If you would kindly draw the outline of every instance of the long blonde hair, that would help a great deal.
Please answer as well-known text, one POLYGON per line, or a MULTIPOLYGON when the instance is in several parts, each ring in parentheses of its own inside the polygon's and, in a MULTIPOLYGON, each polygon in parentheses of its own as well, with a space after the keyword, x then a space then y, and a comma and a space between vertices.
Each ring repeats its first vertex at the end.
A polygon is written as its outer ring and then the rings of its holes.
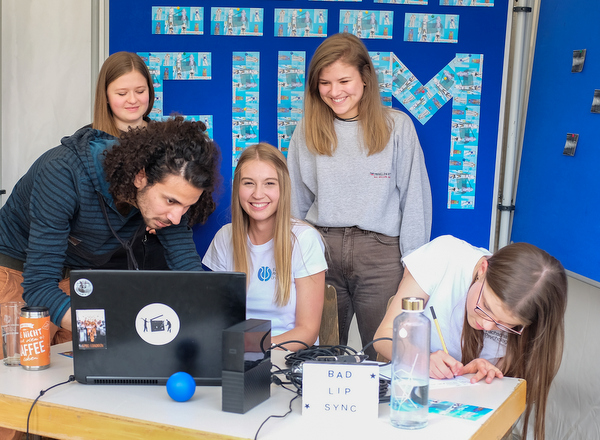
POLYGON ((154 104, 155 96, 152 80, 148 68, 142 59, 137 54, 129 52, 116 52, 108 57, 103 64, 98 77, 95 95, 94 113, 92 127, 110 134, 119 138, 121 132, 117 127, 114 118, 113 113, 108 102, 107 91, 108 86, 117 79, 122 76, 133 71, 137 71, 143 75, 147 82, 149 93, 148 107, 143 116, 145 120, 150 113, 154 104))
MULTIPOLYGON (((545 439, 545 410, 550 386, 561 364, 564 340, 564 318, 567 300, 567 278, 562 264, 549 254, 533 245, 525 243, 514 243, 499 250, 489 258, 485 279, 492 290, 509 311, 525 325, 522 335, 508 333, 506 354, 498 366, 506 376, 524 378, 527 382, 527 392, 523 439, 527 437, 527 426, 534 407, 535 413, 534 436, 536 440, 545 439)), ((478 357, 483 347, 483 332, 474 329, 468 325, 466 313, 462 336, 462 362, 465 364, 478 357)))
POLYGON ((277 172, 280 193, 275 220, 274 235, 274 251, 277 287, 273 301, 279 306, 284 306, 289 302, 292 279, 292 256, 293 236, 291 228, 290 200, 291 196, 291 182, 285 158, 278 149, 267 143, 260 143, 246 148, 240 156, 234 174, 232 189, 232 233, 234 264, 234 270, 246 273, 249 280, 252 269, 247 242, 249 225, 249 217, 240 204, 239 191, 242 170, 246 163, 255 160, 262 161, 274 167, 277 172))
POLYGON ((389 140, 392 130, 392 120, 387 109, 381 102, 377 75, 367 49, 359 38, 349 33, 339 33, 329 37, 318 47, 313 56, 309 66, 307 86, 305 93, 304 127, 308 150, 315 154, 332 156, 337 148, 338 144, 334 126, 335 114, 331 108, 322 100, 319 90, 319 80, 322 71, 337 61, 357 68, 365 85, 362 97, 359 103, 359 120, 364 139, 364 147, 370 155, 383 151, 389 140))

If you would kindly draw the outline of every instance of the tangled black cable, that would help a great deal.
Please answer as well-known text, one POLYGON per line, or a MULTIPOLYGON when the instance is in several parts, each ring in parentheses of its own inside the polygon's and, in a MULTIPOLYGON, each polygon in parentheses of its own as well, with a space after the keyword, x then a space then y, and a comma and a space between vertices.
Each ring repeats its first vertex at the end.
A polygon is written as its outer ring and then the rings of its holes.
POLYGON ((75 377, 74 375, 70 375, 67 381, 59 383, 56 384, 50 387, 45 390, 41 390, 39 394, 34 401, 30 409, 27 417, 26 440, 29 440, 29 427, 30 417, 33 409, 38 400, 47 392, 52 389, 61 385, 62 385, 75 381, 75 377))
POLYGON ((291 353, 285 356, 286 365, 290 368, 284 370, 280 370, 275 374, 284 374, 291 384, 296 388, 299 395, 302 395, 302 364, 306 361, 314 360, 318 357, 323 356, 332 356, 353 355, 358 354, 356 350, 348 346, 337 345, 335 346, 314 346, 310 348, 299 350, 295 353, 291 353))
MULTIPOLYGON (((335 356, 358 355, 364 355, 364 350, 376 342, 383 340, 391 340, 391 338, 379 338, 368 343, 360 352, 351 347, 345 345, 323 346, 315 346, 292 353, 285 356, 286 365, 290 368, 284 370, 280 369, 272 374, 284 374, 288 380, 297 390, 300 395, 302 394, 302 364, 306 361, 314 360, 322 356, 335 356)), ((389 387, 389 380, 384 379, 380 379, 380 402, 385 402, 389 387)))
POLYGON ((306 349, 298 350, 297 352, 286 355, 286 365, 291 366, 295 363, 300 362, 300 363, 309 360, 313 360, 320 356, 331 356, 352 355, 356 355, 358 352, 354 349, 348 346, 343 345, 327 346, 319 346, 307 347, 306 349))

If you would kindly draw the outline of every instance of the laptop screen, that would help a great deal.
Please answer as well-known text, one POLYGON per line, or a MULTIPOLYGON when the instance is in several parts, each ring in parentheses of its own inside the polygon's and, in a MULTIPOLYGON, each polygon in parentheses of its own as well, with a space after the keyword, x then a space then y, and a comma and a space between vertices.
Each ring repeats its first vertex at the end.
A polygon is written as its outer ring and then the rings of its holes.
POLYGON ((222 370, 222 334, 224 329, 245 320, 246 298, 246 278, 244 273, 227 272, 139 271, 108 270, 74 270, 70 272, 74 370, 76 381, 88 384, 164 384, 174 372, 184 371, 192 375, 198 385, 220 385, 222 370))

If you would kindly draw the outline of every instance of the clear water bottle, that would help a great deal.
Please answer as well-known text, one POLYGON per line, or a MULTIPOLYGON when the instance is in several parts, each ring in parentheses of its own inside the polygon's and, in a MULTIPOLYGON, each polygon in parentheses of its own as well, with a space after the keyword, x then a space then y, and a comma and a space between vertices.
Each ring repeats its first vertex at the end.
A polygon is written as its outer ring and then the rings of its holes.
POLYGON ((429 319, 423 315, 424 303, 423 298, 403 298, 402 303, 403 312, 395 318, 393 325, 393 344, 390 412, 391 424, 396 427, 404 429, 418 429, 426 426, 428 418, 428 406, 431 323, 429 319))

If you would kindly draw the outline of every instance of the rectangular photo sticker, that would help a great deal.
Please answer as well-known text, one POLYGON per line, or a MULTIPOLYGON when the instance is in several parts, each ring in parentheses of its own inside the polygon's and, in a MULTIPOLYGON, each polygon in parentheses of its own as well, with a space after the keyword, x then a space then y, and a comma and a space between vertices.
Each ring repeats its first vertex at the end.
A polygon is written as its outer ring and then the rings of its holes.
POLYGON ((578 134, 568 133, 566 137, 566 140, 563 152, 563 155, 572 156, 574 156, 577 145, 579 135, 578 134))
POLYGON ((426 5, 428 4, 428 0, 374 0, 374 3, 380 3, 397 4, 418 5, 426 5))
POLYGON ((74 337, 77 340, 79 349, 83 350, 96 349, 107 349, 106 331, 105 310, 103 309, 83 309, 81 310, 76 310, 77 329, 73 329, 74 337))
POLYGON ((574 50, 573 53, 573 60, 571 72, 574 73, 579 73, 583 70, 586 54, 586 49, 581 49, 583 50, 574 50))
POLYGON ((594 113, 600 113, 600 89, 595 89, 591 108, 591 112, 594 113))
POLYGON ((232 179, 240 155, 247 146, 257 143, 259 136, 259 107, 260 63, 260 52, 233 52, 232 57, 233 70, 232 87, 232 169, 232 179))
POLYGON ((159 35, 202 35, 204 26, 204 8, 199 6, 184 7, 178 6, 152 6, 152 33, 159 35))
POLYGON ((494 0, 439 0, 439 4, 443 6, 471 6, 475 7, 479 6, 486 7, 494 7, 494 0))
POLYGON ((392 52, 371 52, 370 50, 369 54, 375 69, 377 76, 382 103, 387 106, 392 106, 392 84, 393 80, 392 71, 392 52))
POLYGON ((211 35, 242 36, 263 36, 263 16, 264 12, 262 8, 225 7, 211 7, 211 35))
POLYGON ((405 13, 404 28, 404 41, 409 42, 438 43, 458 43, 459 15, 447 14, 439 14, 405 13))
POLYGON ((303 114, 305 85, 306 55, 306 51, 278 51, 278 85, 277 118, 278 147, 287 158, 287 154, 292 135, 303 114))
POLYGON ((352 10, 340 10, 339 19, 339 33, 350 33, 360 38, 367 39, 392 39, 393 35, 393 11, 352 10))
POLYGON ((319 37, 323 38, 327 37, 327 31, 328 11, 325 9, 275 9, 275 15, 274 36, 279 37, 319 37))

